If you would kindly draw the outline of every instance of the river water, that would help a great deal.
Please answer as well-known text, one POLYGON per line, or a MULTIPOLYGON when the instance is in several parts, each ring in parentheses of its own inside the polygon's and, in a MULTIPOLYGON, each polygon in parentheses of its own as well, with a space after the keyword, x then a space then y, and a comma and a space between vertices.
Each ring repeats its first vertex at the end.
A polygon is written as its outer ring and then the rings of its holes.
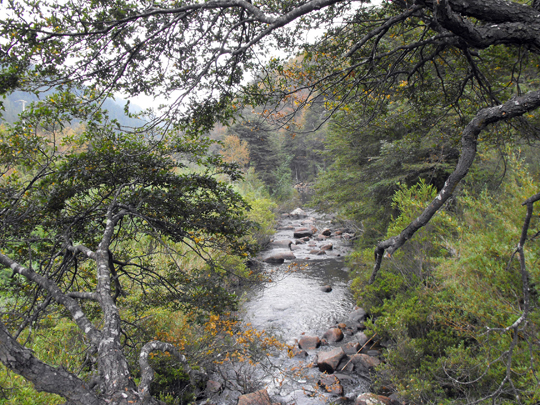
POLYGON ((273 269, 274 281, 267 285, 258 287, 250 292, 247 300, 243 306, 246 313, 245 320, 253 325, 257 329, 269 331, 283 339, 287 343, 291 343, 303 334, 317 336, 321 336, 330 327, 350 313, 354 307, 352 297, 348 289, 348 276, 343 257, 327 256, 323 259, 311 260, 295 260, 293 264, 285 262, 282 266, 266 266, 273 269), (332 292, 323 292, 320 288, 329 284, 332 288, 332 292))
MULTIPOLYGON (((296 341, 304 335, 321 337, 328 329, 347 317, 354 308, 353 298, 348 289, 349 275, 343 258, 351 250, 351 243, 327 217, 314 211, 305 210, 305 216, 286 215, 282 217, 270 248, 261 254, 261 261, 270 256, 282 253, 296 257, 281 264, 262 263, 263 272, 270 276, 272 282, 257 286, 244 293, 242 315, 245 323, 257 329, 271 334, 288 344, 296 347, 296 341), (304 241, 293 237, 294 229, 299 227, 316 227, 316 232, 304 241), (331 236, 325 238, 319 234, 326 228, 331 230, 331 236), (283 241, 292 241, 290 247, 283 245, 283 241), (329 292, 322 291, 324 286, 332 288, 329 292), (321 248, 326 250, 321 254, 321 248)), ((319 391, 315 386, 321 375, 318 369, 310 364, 316 361, 317 351, 313 350, 304 359, 290 358, 286 352, 275 353, 261 366, 239 369, 230 369, 223 373, 223 379, 236 378, 242 374, 244 387, 249 386, 253 390, 265 387, 274 402, 302 405, 317 405, 335 401, 336 397, 319 391), (287 371, 301 369, 301 373, 291 373, 287 371)), ((369 382, 358 376, 342 375, 341 379, 346 391, 344 396, 350 399, 367 390, 369 382)), ((240 392, 230 389, 224 391, 216 402, 228 405, 236 403, 240 392)))

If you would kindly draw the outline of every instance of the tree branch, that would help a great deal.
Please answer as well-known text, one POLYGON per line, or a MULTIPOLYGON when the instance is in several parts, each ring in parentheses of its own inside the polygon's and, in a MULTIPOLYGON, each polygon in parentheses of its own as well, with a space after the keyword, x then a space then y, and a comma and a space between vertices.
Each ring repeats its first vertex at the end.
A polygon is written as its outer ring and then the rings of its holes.
POLYGON ((435 214, 453 194, 456 187, 466 175, 472 164, 476 155, 477 139, 480 133, 490 124, 515 118, 540 107, 540 91, 535 91, 512 99, 501 105, 480 110, 463 131, 461 143, 462 152, 454 172, 449 176, 442 189, 434 200, 425 209, 420 216, 414 220, 398 235, 378 243, 375 252, 375 263, 369 284, 374 282, 381 265, 383 256, 385 251, 390 255, 401 247, 421 228, 426 225, 435 214))
POLYGON ((86 317, 83 312, 77 301, 62 292, 58 286, 53 281, 38 274, 31 269, 21 265, 5 255, 0 253, 0 264, 1 264, 12 269, 14 273, 19 274, 38 285, 49 293, 56 302, 69 310, 73 319, 81 330, 84 331, 92 343, 97 345, 101 339, 101 334, 86 317))
POLYGON ((27 379, 33 383, 36 390, 57 394, 69 400, 69 404, 92 405, 98 405, 103 403, 84 383, 84 382, 72 374, 61 368, 55 368, 44 363, 36 359, 30 350, 23 347, 8 333, 3 323, 0 323, 0 360, 6 367, 27 379))
POLYGON ((141 380, 138 389, 141 396, 143 404, 147 404, 151 397, 150 394, 150 385, 154 377, 154 371, 151 367, 148 361, 149 354, 154 351, 168 352, 179 360, 184 366, 184 370, 192 379, 192 372, 186 359, 178 350, 175 346, 169 343, 158 341, 155 341, 146 343, 141 350, 139 358, 139 363, 141 371, 141 380))

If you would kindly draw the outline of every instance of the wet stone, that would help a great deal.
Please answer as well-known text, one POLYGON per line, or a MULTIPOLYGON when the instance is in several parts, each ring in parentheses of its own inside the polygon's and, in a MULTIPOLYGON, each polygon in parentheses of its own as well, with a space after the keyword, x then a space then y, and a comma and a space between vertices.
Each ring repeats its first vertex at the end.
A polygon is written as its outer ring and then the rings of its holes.
POLYGON ((345 355, 341 347, 340 347, 324 352, 318 352, 317 365, 321 372, 325 372, 331 374, 336 370, 338 365, 341 360, 345 355))
POLYGON ((294 237, 296 238, 300 238, 309 237, 313 235, 313 234, 312 230, 311 230, 306 227, 302 227, 298 228, 295 228, 293 234, 294 237))
POLYGON ((340 342, 344 337, 344 335, 341 329, 337 328, 332 328, 330 329, 324 333, 323 338, 327 340, 330 343, 340 342))
POLYGON ((321 346, 321 340, 316 336, 304 336, 299 340, 298 344, 299 348, 306 350, 313 350, 321 346))
POLYGON ((327 293, 332 291, 332 287, 330 285, 326 285, 319 288, 322 292, 326 292, 327 293))
POLYGON ((275 240, 277 241, 272 241, 269 246, 271 248, 281 248, 290 249, 292 242, 292 240, 275 240))
POLYGON ((264 389, 252 393, 240 396, 238 401, 238 405, 272 405, 270 398, 267 391, 264 389))
POLYGON ((333 244, 331 243, 329 243, 324 245, 319 249, 326 251, 327 250, 333 250, 333 244))

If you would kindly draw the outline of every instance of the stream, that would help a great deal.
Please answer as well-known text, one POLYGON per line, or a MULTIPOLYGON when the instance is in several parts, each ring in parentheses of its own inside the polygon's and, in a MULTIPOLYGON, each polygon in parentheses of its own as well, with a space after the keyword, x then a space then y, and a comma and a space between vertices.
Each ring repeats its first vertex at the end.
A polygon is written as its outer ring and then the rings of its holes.
MULTIPOLYGON (((314 211, 298 209, 282 216, 271 244, 259 257, 263 272, 271 277, 272 282, 259 285, 244 293, 242 316, 246 324, 260 331, 264 330, 286 343, 297 348, 299 339, 305 336, 322 337, 325 332, 347 318, 355 308, 352 296, 348 289, 349 275, 343 257, 350 251, 352 235, 332 224, 331 219, 314 211)), ((220 370, 219 376, 214 375, 221 388, 219 395, 211 396, 215 404, 235 405, 241 393, 251 392, 265 388, 273 403, 304 405, 321 405, 341 398, 341 402, 353 401, 359 394, 368 391, 369 383, 366 375, 335 372, 344 391, 336 395, 316 385, 323 376, 316 365, 318 354, 355 340, 354 333, 349 333, 342 342, 329 344, 316 349, 303 351, 294 349, 301 354, 291 357, 285 351, 277 352, 254 367, 243 364, 231 365, 220 370)))

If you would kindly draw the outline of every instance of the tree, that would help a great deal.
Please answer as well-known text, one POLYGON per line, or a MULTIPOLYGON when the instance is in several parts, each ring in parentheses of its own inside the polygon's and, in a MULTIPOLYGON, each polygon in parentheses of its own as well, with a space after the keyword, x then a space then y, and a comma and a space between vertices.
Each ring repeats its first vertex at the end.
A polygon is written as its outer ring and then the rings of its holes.
MULTIPOLYGON (((57 4, 40 3, 39 11, 33 3, 15 2, 10 6, 13 16, 4 20, 2 34, 9 42, 2 48, 10 58, 10 68, 17 60, 32 61, 34 68, 20 82, 24 86, 40 83, 43 78, 52 84, 87 81, 94 84, 93 91, 102 93, 112 89, 132 95, 142 93, 176 97, 171 108, 179 113, 171 120, 188 125, 195 115, 199 127, 209 129, 215 121, 226 120, 235 112, 230 103, 234 91, 240 89, 243 75, 255 66, 257 51, 273 40, 284 50, 295 49, 297 33, 320 23, 331 25, 328 35, 314 47, 306 45, 309 57, 314 51, 326 56, 327 68, 294 78, 297 87, 279 86, 282 95, 308 87, 314 97, 331 92, 340 103, 364 93, 377 98, 384 94, 385 87, 405 79, 412 91, 422 91, 424 70, 431 69, 441 78, 440 85, 446 98, 458 105, 466 101, 467 92, 477 92, 485 97, 483 105, 477 105, 474 116, 464 116, 461 158, 439 195, 426 209, 425 213, 399 236, 378 244, 376 271, 385 251, 391 254, 424 225, 448 199, 474 160, 479 134, 492 124, 517 118, 537 109, 540 104, 540 98, 532 83, 524 83, 522 73, 534 67, 538 39, 536 33, 538 11, 529 5, 508 1, 457 0, 402 2, 385 2, 379 11, 353 6, 349 1, 336 0, 278 3, 270 1, 257 4, 236 0, 231 2, 135 3, 121 1, 57 4), (509 70, 513 86, 491 83, 482 63, 482 53, 494 50, 500 47, 510 47, 514 64, 509 70), (445 64, 445 55, 449 52, 458 53, 459 65, 451 85, 447 85, 445 76, 452 67, 445 64), (402 45, 388 40, 400 30, 406 33, 402 45), (80 63, 69 63, 76 57, 80 63)), ((269 100, 256 84, 244 89, 249 102, 269 100)), ((280 64, 274 60, 268 68, 279 68, 280 64)), ((275 100, 276 92, 271 90, 271 99, 275 100)))
MULTIPOLYGON (((495 123, 508 123, 516 129, 512 136, 523 138, 535 136, 537 116, 533 114, 540 106, 540 91, 537 84, 539 10, 518 1, 490 0, 425 0, 384 2, 379 9, 368 9, 346 0, 320 0, 276 2, 272 0, 254 3, 242 0, 134 3, 122 0, 60 3, 28 1, 10 2, 11 15, 2 21, 3 53, 3 70, 9 72, 21 65, 34 67, 18 76, 18 86, 40 88, 44 85, 88 85, 87 97, 98 97, 112 91, 121 91, 129 95, 145 93, 174 98, 170 106, 164 110, 161 118, 184 129, 209 130, 217 120, 225 124, 233 116, 239 102, 255 104, 274 103, 298 91, 308 91, 299 107, 308 105, 317 97, 327 97, 331 113, 352 100, 374 99, 376 106, 366 116, 366 122, 384 107, 388 89, 403 82, 414 96, 422 98, 426 74, 439 80, 437 87, 428 90, 441 92, 442 115, 451 110, 459 118, 461 154, 455 168, 440 191, 423 212, 398 234, 377 244, 372 282, 376 276, 385 253, 391 254, 404 245, 449 199, 458 185, 466 176, 475 158, 478 143, 495 123), (303 74, 285 74, 283 65, 277 58, 264 63, 258 71, 259 82, 242 86, 242 79, 257 66, 259 53, 273 44, 285 51, 297 52, 302 45, 303 74), (327 35, 314 44, 298 44, 304 30, 319 26, 328 27, 327 35), (503 69, 508 82, 492 81, 491 68, 503 69), (392 39, 398 34, 402 34, 400 42, 392 39), (277 70, 279 75, 265 74, 277 70), (234 94, 241 90, 243 98, 234 94)), ((292 118, 292 113, 281 116, 283 124, 292 118)))
MULTIPOLYGON (((205 144, 165 133, 127 134, 118 131, 106 122, 89 121, 81 136, 61 136, 66 117, 65 106, 76 101, 72 95, 61 94, 29 109, 18 124, 0 134, 0 165, 2 176, 0 183, 0 264, 12 271, 12 281, 6 285, 5 300, 11 304, 0 324, 0 360, 9 368, 34 383, 36 390, 59 394, 74 404, 129 403, 156 403, 148 391, 154 374, 148 360, 151 351, 167 351, 182 361, 185 372, 190 371, 185 359, 172 344, 155 340, 142 345, 139 358, 140 378, 137 386, 128 364, 126 350, 130 337, 129 326, 121 315, 128 294, 140 296, 139 305, 162 306, 168 308, 198 308, 217 313, 235 308, 235 297, 222 286, 222 271, 212 259, 212 251, 249 252, 238 240, 247 230, 249 223, 242 217, 246 206, 241 197, 215 175, 237 177, 236 169, 214 157, 204 158, 205 144), (42 320, 55 311, 63 312, 76 323, 87 344, 87 375, 93 375, 93 382, 83 381, 71 370, 51 366, 41 361, 17 340, 28 326, 38 328, 42 320), (185 255, 193 262, 200 257, 200 267, 186 268, 185 255), (202 169, 198 173, 187 169, 187 165, 198 161, 202 169), (144 246, 138 250, 134 247, 138 242, 144 246)), ((90 106, 70 111, 79 117, 96 108, 90 106)))

